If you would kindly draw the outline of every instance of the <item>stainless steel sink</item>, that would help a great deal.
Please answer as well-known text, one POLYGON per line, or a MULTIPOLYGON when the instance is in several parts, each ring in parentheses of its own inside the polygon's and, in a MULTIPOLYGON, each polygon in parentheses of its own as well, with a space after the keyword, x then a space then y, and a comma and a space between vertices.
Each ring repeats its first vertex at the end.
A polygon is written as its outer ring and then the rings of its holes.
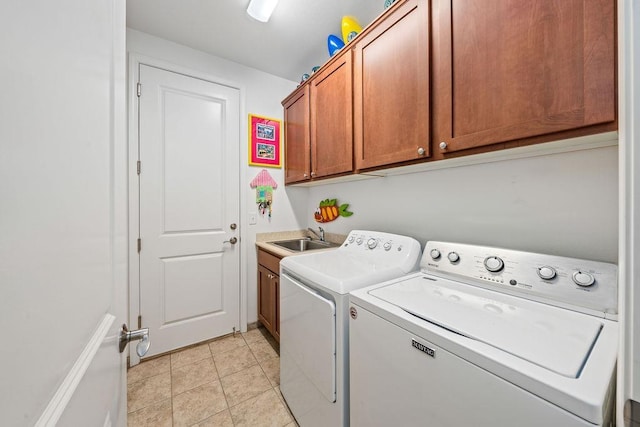
POLYGON ((301 239, 295 239, 280 241, 274 241, 270 243, 292 251, 302 252, 304 251, 322 249, 333 248, 341 245, 335 243, 324 241, 307 238, 303 238, 301 239))

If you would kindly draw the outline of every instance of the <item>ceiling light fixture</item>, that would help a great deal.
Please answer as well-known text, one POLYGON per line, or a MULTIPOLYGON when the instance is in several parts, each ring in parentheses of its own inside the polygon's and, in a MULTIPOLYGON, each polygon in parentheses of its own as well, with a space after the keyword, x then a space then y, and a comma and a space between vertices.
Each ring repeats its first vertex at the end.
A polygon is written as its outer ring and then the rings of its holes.
POLYGON ((251 0, 247 9, 248 15, 257 20, 262 22, 266 22, 268 21, 276 6, 277 6, 278 0, 251 0))

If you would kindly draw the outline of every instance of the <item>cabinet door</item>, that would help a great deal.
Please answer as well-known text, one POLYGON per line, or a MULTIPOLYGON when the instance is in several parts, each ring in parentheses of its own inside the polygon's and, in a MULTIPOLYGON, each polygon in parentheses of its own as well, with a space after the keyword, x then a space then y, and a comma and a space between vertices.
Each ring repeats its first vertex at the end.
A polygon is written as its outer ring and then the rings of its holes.
POLYGON ((314 77, 310 83, 310 98, 312 163, 311 176, 315 178, 345 173, 353 171, 353 137, 352 104, 352 68, 351 51, 343 53, 324 70, 314 77))
POLYGON ((615 41, 614 0, 549 0, 541 1, 519 0, 433 0, 433 59, 434 125, 434 143, 446 142, 446 149, 436 148, 437 154, 478 147, 606 123, 615 128, 616 113, 615 88, 615 41))
POLYGON ((275 304, 274 295, 272 287, 272 279, 273 273, 261 265, 258 265, 258 317, 260 321, 272 334, 274 330, 275 312, 275 304))
POLYGON ((285 184, 293 183, 303 181, 310 179, 310 143, 309 120, 309 90, 308 85, 305 85, 283 102, 284 109, 285 161, 285 184))
POLYGON ((430 120, 429 107, 429 9, 427 0, 403 0, 382 20, 374 24, 355 45, 354 84, 354 113, 355 161, 356 169, 372 168, 400 162, 416 160, 430 156, 429 127, 430 120))

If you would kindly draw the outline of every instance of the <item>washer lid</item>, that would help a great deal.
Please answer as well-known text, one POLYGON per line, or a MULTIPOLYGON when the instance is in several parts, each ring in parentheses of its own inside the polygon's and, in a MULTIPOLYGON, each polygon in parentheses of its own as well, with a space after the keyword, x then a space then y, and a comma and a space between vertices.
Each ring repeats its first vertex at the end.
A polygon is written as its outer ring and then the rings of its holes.
POLYGON ((603 325, 597 318, 543 304, 442 279, 421 276, 372 290, 369 294, 401 308, 411 314, 436 325, 494 347, 569 378, 578 378, 603 325))

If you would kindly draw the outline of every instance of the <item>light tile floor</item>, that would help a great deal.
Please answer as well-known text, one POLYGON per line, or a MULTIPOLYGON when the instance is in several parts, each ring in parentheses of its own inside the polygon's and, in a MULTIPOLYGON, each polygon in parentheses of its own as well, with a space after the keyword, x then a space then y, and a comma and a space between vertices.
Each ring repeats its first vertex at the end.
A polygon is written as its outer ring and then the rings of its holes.
POLYGON ((297 426, 285 404, 279 389, 279 363, 278 344, 264 328, 258 328, 243 334, 225 337, 146 361, 128 370, 128 427, 146 426, 163 427, 197 426, 202 427, 225 426, 297 426))

